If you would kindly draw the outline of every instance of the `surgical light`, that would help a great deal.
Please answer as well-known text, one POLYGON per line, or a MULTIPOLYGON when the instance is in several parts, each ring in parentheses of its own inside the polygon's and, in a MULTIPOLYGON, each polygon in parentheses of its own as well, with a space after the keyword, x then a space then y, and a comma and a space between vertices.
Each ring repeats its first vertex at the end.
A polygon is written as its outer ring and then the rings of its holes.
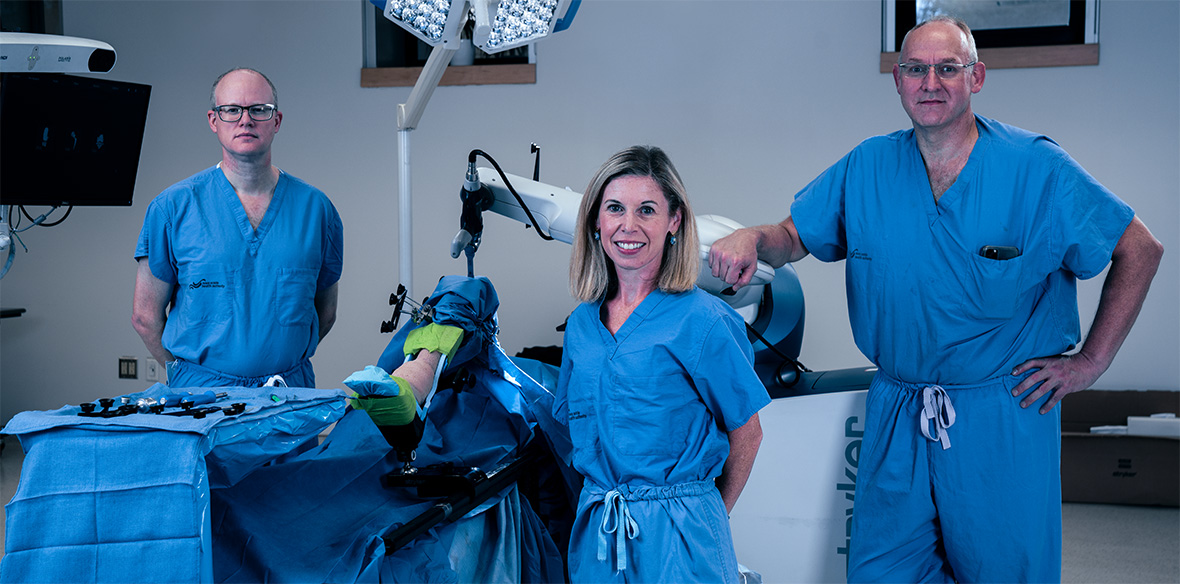
POLYGON ((453 2, 449 0, 387 0, 383 9, 384 16, 433 47, 442 42, 458 38, 465 14, 465 2, 453 2))
POLYGON ((494 53, 537 41, 554 32, 566 30, 573 19, 582 0, 369 0, 388 19, 433 48, 405 103, 399 104, 397 110, 398 141, 399 281, 413 294, 410 149, 410 132, 415 129, 434 90, 438 85, 453 55, 458 51, 460 35, 469 20, 473 18, 472 42, 486 53, 494 53))
POLYGON ((563 29, 558 27, 564 22, 556 16, 568 14, 570 6, 570 0, 502 0, 498 3, 495 15, 487 27, 481 27, 481 18, 484 14, 477 1, 476 16, 476 26, 473 42, 487 53, 494 53, 530 43, 542 38, 555 31, 563 29))
POLYGON ((486 53, 491 54, 534 42, 550 34, 568 28, 581 0, 369 0, 382 9, 384 16, 430 46, 450 44, 458 39, 469 12, 473 13, 474 23, 473 43, 486 53))

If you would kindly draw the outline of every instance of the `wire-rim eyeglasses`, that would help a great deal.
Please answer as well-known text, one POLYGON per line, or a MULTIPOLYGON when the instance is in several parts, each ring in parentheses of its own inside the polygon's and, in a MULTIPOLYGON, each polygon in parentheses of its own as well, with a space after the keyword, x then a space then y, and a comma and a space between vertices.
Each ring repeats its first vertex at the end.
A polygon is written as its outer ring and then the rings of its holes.
POLYGON ((951 79, 955 78, 963 71, 976 65, 979 61, 973 61, 967 64, 951 63, 950 62, 944 63, 931 64, 921 63, 899 63, 898 66, 903 76, 913 79, 924 79, 932 68, 939 79, 951 79))

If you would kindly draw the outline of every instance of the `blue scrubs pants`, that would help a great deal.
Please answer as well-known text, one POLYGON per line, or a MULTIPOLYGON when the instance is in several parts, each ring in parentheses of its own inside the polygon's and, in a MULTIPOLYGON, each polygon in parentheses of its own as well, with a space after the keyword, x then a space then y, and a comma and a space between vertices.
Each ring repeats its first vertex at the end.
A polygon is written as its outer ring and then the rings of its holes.
POLYGON ((1007 375, 976 386, 942 387, 954 411, 953 424, 941 431, 950 447, 945 450, 933 423, 923 416, 923 410, 940 409, 945 420, 950 409, 937 407, 939 398, 928 386, 903 383, 878 373, 870 387, 856 490, 848 574, 848 582, 1059 582, 1061 566, 1060 407, 1043 416, 1038 410, 1043 401, 1023 410, 1011 391, 1022 379, 1007 375), (934 439, 927 438, 920 429, 923 422, 934 439))
POLYGON ((569 545, 568 564, 571 581, 575 583, 678 583, 738 584, 739 571, 724 503, 713 479, 661 486, 620 485, 608 491, 588 480, 583 487, 569 545))
MULTIPOLYGON (((262 387, 273 374, 254 377, 233 375, 225 373, 187 361, 178 359, 166 364, 169 387, 175 388, 194 387, 262 387)), ((288 387, 315 388, 314 372, 310 360, 304 359, 288 371, 275 373, 282 376, 288 387)))

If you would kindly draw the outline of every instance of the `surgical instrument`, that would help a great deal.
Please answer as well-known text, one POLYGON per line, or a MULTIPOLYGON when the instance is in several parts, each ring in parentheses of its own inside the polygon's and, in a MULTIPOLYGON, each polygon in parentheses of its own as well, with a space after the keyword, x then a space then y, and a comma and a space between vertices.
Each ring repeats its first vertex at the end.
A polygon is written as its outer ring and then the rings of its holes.
POLYGON ((227 392, 214 393, 212 390, 197 394, 171 394, 165 395, 160 398, 159 403, 167 407, 185 406, 185 404, 194 405, 200 405, 212 403, 228 396, 227 392))
POLYGON ((195 419, 201 419, 212 413, 223 412, 225 416, 234 416, 244 412, 246 403, 235 403, 228 407, 211 406, 205 407, 194 407, 182 404, 182 410, 162 413, 163 415, 182 416, 191 416, 195 419))

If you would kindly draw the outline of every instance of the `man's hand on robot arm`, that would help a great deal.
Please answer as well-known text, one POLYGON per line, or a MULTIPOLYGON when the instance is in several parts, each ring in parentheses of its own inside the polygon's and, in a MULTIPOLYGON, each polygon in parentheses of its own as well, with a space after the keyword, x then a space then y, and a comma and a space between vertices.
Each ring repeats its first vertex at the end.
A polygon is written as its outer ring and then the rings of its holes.
POLYGON ((776 269, 789 262, 795 262, 810 254, 803 244, 796 228, 792 217, 788 216, 785 220, 777 224, 762 225, 740 229, 714 242, 710 249, 709 263, 713 276, 721 279, 732 286, 735 291, 749 284, 757 271, 757 262, 761 260, 776 269))
POLYGON ((716 241, 711 247, 709 253, 709 263, 713 276, 718 278, 731 285, 735 291, 749 284, 756 270, 758 258, 757 253, 758 234, 752 229, 744 227, 716 241))

